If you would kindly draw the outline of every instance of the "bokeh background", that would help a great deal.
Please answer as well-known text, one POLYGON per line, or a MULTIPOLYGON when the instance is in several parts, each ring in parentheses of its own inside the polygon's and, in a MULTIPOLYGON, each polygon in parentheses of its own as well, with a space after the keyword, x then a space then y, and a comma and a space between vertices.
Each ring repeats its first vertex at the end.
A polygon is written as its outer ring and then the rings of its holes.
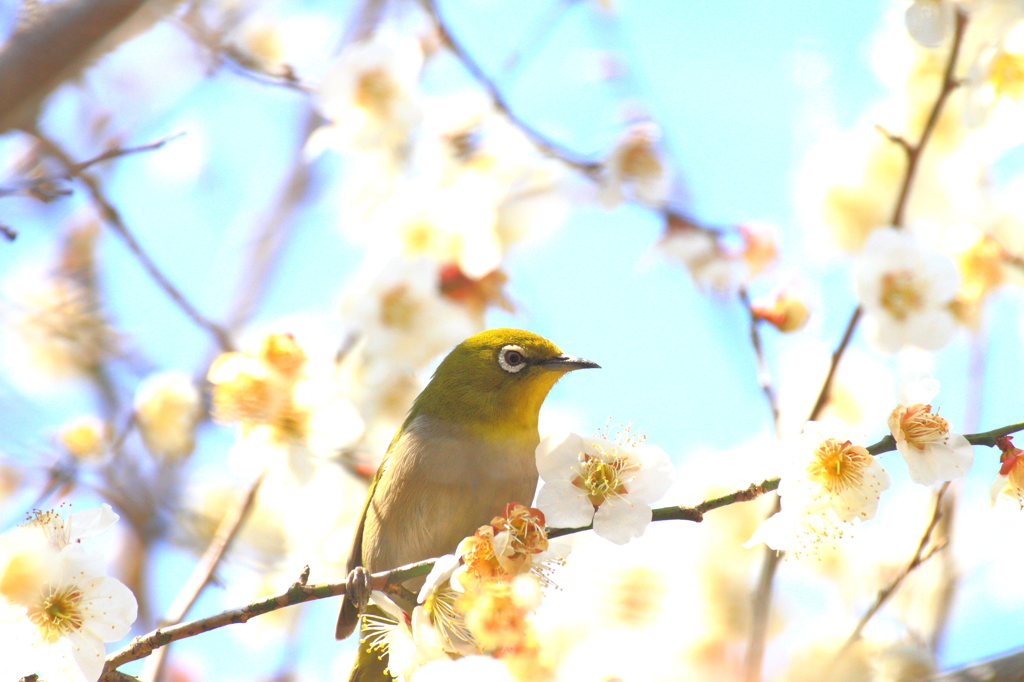
MULTIPOLYGON (((221 1, 149 4, 48 94, 35 115, 0 136, 0 222, 18 235, 0 244, 3 363, 0 369, 0 528, 12 528, 32 507, 113 505, 123 519, 106 541, 113 571, 136 592, 141 608, 135 635, 152 629, 171 603, 220 520, 266 463, 270 470, 240 535, 189 616, 207 615, 285 588, 308 563, 315 583, 339 580, 366 482, 406 408, 447 348, 479 328, 505 326, 528 328, 604 368, 572 375, 554 388, 542 414, 542 430, 592 431, 629 422, 672 456, 679 479, 666 501, 690 503, 770 477, 776 431, 750 338, 749 299, 786 291, 811 311, 806 327, 784 335, 765 322, 759 329, 784 435, 797 433, 815 401, 832 353, 855 306, 850 269, 865 234, 890 214, 902 171, 898 150, 873 125, 913 140, 938 91, 950 40, 931 50, 915 44, 903 24, 908 2, 677 3, 628 0, 444 0, 432 12, 409 0, 342 2, 221 1), (229 419, 212 419, 208 369, 225 347, 251 351, 272 333, 291 333, 309 357, 310 375, 336 386, 332 411, 311 441, 254 449, 229 419), (168 370, 190 376, 205 401, 191 453, 153 454, 132 415, 136 392, 147 377, 168 370), (625 134, 657 126, 653 154, 668 181, 655 202, 636 181, 614 208, 601 203, 611 152, 625 134), (183 312, 104 217, 88 187, 61 163, 164 140, 163 146, 98 162, 84 171, 180 296, 225 333, 222 341, 183 312), (354 116, 353 73, 381 66, 412 72, 402 111, 383 123, 354 116), (355 53, 371 42, 393 61, 355 53), (705 243, 717 244, 706 261, 692 255, 705 243), (82 434, 97 433, 98 445, 75 446, 82 434)), ((959 433, 982 431, 1021 421, 1021 250, 1021 113, 1011 100, 978 129, 963 124, 963 89, 953 94, 914 188, 907 218, 952 251, 986 233, 1002 248, 953 341, 938 353, 880 354, 856 334, 841 364, 831 411, 854 423, 871 443, 883 437, 901 376, 924 368, 943 383, 936 405, 959 433)), ((587 625, 608 648, 604 670, 582 666, 590 639, 573 654, 581 679, 678 679, 715 674, 742 679, 752 596, 765 549, 739 547, 772 507, 767 499, 710 514, 705 524, 659 523, 626 549, 583 536, 544 612, 552 628, 587 625)), ((848 679, 877 679, 880 662, 910 649, 943 670, 1021 646, 1020 509, 988 503, 999 454, 979 447, 972 473, 954 486, 944 531, 949 546, 913 575, 866 631, 863 664, 848 679)), ((896 482, 855 540, 818 560, 786 561, 778 569, 765 666, 767 679, 800 679, 828 658, 914 549, 929 515, 932 491, 911 484, 895 452, 882 458, 896 482)), ((323 680, 346 675, 354 644, 332 640, 335 602, 301 606, 173 645, 163 674, 174 680, 323 680)), ((959 67, 964 74, 1002 34, 978 2, 959 67)), ((35 10, 9 2, 0 7, 0 30, 7 37, 35 10)))

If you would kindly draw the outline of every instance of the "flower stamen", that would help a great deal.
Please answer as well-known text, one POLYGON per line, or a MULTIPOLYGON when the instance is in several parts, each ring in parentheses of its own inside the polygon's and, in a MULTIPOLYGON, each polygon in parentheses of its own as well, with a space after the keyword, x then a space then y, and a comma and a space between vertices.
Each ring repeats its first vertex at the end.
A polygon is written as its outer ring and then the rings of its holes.
POLYGON ((849 440, 841 442, 833 438, 827 438, 817 447, 812 460, 807 467, 808 478, 821 485, 831 494, 835 495, 859 486, 864 481, 864 471, 873 459, 865 448, 853 445, 849 440))

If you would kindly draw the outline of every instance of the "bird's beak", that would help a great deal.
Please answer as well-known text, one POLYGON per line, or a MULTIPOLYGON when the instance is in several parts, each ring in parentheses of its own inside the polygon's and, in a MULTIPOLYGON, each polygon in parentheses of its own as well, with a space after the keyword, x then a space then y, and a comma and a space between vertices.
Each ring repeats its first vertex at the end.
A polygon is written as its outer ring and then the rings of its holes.
POLYGON ((598 364, 582 358, 562 354, 539 363, 541 367, 554 370, 565 371, 569 371, 587 368, 601 368, 598 364))

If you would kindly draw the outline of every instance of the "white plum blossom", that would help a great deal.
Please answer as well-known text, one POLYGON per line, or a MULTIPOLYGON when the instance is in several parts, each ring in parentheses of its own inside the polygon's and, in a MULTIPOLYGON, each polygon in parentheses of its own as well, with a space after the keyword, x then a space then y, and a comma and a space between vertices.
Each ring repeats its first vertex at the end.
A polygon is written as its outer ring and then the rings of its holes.
POLYGON ((388 654, 388 671, 399 682, 406 682, 419 667, 430 661, 449 658, 440 635, 431 625, 422 606, 417 606, 411 617, 382 592, 371 592, 370 602, 382 611, 384 615, 367 612, 362 615, 364 637, 371 647, 388 654))
POLYGON ((115 524, 119 518, 109 504, 103 503, 100 508, 89 509, 69 514, 66 518, 55 511, 40 512, 35 514, 28 527, 38 528, 51 542, 56 549, 62 549, 68 545, 80 543, 81 540, 95 537, 103 533, 115 524))
POLYGON ((991 502, 993 506, 1000 498, 1015 501, 1024 509, 1024 452, 1014 446, 1012 442, 1012 436, 1003 436, 996 439, 996 443, 1001 452, 1000 461, 1001 466, 991 489, 991 502))
POLYGON ((141 383, 136 392, 134 402, 135 418, 146 448, 156 457, 174 460, 189 456, 194 449, 196 428, 203 415, 202 397, 192 378, 182 372, 170 371, 151 375, 141 383))
POLYGON ((436 560, 418 595, 419 606, 414 609, 412 616, 412 624, 414 639, 419 643, 438 643, 444 650, 462 655, 470 655, 479 653, 466 626, 462 615, 456 607, 455 602, 462 593, 461 586, 451 578, 460 564, 459 558, 453 555, 444 555, 436 560))
POLYGON ((874 457, 862 446, 854 445, 849 437, 847 425, 837 418, 831 417, 818 422, 808 422, 803 433, 780 444, 781 453, 785 460, 778 490, 783 510, 764 521, 744 546, 750 547, 764 541, 771 549, 792 551, 797 555, 814 552, 819 541, 839 539, 858 520, 871 519, 876 512, 881 492, 890 486, 891 479, 874 457))
POLYGON ((658 127, 650 123, 644 122, 635 124, 627 129, 603 165, 599 185, 599 199, 604 208, 614 208, 623 200, 628 187, 636 200, 647 205, 658 206, 663 203, 669 188, 669 175, 656 146, 660 135, 658 127))
POLYGON ((418 82, 423 63, 422 49, 416 39, 404 39, 386 32, 379 32, 373 39, 354 43, 346 48, 325 75, 315 95, 316 106, 332 125, 317 130, 307 144, 307 153, 315 156, 336 137, 343 146, 358 149, 389 148, 397 151, 406 145, 411 131, 423 119, 419 99, 418 82))
POLYGON ((584 438, 576 434, 570 434, 563 439, 547 438, 537 447, 537 465, 543 484, 538 494, 537 505, 544 513, 549 525, 555 527, 579 527, 592 523, 597 534, 618 544, 623 544, 642 534, 652 519, 651 504, 663 496, 672 483, 673 469, 668 455, 658 447, 644 443, 615 442, 599 437, 584 438))
POLYGON ((1024 21, 1020 21, 1019 9, 1011 9, 1003 19, 1005 33, 984 46, 969 69, 964 82, 966 88, 963 114, 964 122, 968 127, 976 128, 988 123, 1001 105, 1011 103, 1013 113, 1008 120, 1015 122, 1019 115, 1019 108, 1024 100, 1024 21))
POLYGON ((938 393, 938 382, 929 377, 916 382, 904 384, 901 388, 900 403, 889 416, 888 424, 898 450, 907 463, 911 478, 916 483, 927 485, 964 477, 973 463, 974 453, 971 445, 963 435, 951 433, 947 420, 932 411, 930 401, 938 393))
POLYGON ((950 258, 923 245, 909 232, 892 228, 880 228, 872 232, 854 269, 855 290, 864 312, 864 323, 869 340, 883 352, 895 352, 907 346, 914 346, 927 350, 938 350, 948 342, 955 329, 955 320, 949 308, 959 288, 959 276, 955 265, 950 258))
POLYGON ((928 48, 937 48, 951 32, 954 24, 956 10, 953 3, 949 0, 915 0, 905 12, 905 23, 911 37, 921 45, 928 48))
POLYGON ((410 616, 382 592, 371 592, 371 602, 384 613, 369 612, 362 615, 364 636, 371 648, 388 655, 388 671, 399 682, 408 682, 420 667, 432 661, 458 656, 471 656, 479 653, 455 603, 463 593, 460 585, 451 578, 461 562, 455 555, 445 555, 436 560, 417 597, 419 604, 413 608, 410 616))
POLYGON ((52 512, 38 513, 34 521, 0 536, 0 626, 0 641, 4 641, 6 654, 0 658, 0 679, 17 679, 35 673, 40 679, 95 682, 101 674, 106 656, 105 643, 116 641, 127 635, 137 615, 137 602, 130 590, 117 580, 105 575, 105 562, 99 554, 87 550, 80 541, 94 536, 108 528, 118 517, 105 505, 101 509, 73 514, 66 519, 52 512))

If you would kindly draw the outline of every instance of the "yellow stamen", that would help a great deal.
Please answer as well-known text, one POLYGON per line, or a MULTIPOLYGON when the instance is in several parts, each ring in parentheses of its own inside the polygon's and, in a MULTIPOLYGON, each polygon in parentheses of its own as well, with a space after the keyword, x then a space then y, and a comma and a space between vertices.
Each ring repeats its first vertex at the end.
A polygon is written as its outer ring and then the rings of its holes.
POLYGON ((832 437, 823 441, 815 451, 814 458, 807 468, 809 479, 820 484, 831 494, 835 495, 855 487, 862 483, 864 477, 863 473, 872 460, 871 456, 866 449, 860 446, 853 446, 850 441, 840 442, 832 437))

